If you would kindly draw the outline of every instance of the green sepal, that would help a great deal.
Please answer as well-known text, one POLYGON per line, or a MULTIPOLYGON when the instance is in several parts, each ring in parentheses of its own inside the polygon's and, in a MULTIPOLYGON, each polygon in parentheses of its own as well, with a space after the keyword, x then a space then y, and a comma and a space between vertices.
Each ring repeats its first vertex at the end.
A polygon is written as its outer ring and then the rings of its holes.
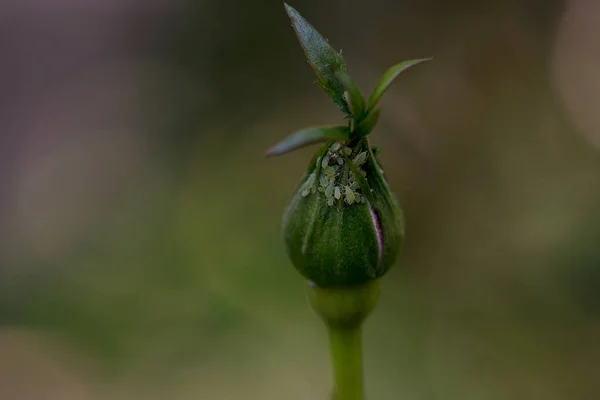
POLYGON ((335 74, 340 83, 343 85, 346 90, 344 94, 344 97, 349 107, 350 112, 355 119, 360 120, 364 116, 365 110, 365 100, 359 88, 346 72, 340 71, 336 71, 335 74))
POLYGON ((379 119, 381 108, 376 108, 371 110, 367 116, 362 120, 357 128, 353 132, 353 137, 360 137, 368 135, 373 129, 377 123, 379 119))
POLYGON ((334 71, 345 71, 346 67, 342 55, 332 48, 324 37, 307 21, 293 8, 284 3, 286 11, 292 22, 292 25, 309 64, 314 71, 318 79, 317 83, 343 112, 350 113, 349 107, 344 98, 344 87, 336 78, 334 71))
POLYGON ((422 59, 417 59, 405 61, 395 65, 387 70, 382 76, 370 96, 368 101, 367 112, 370 112, 376 105, 383 94, 400 74, 409 68, 420 63, 431 60, 433 58, 424 58, 422 59))
MULTIPOLYGON (((405 220, 403 212, 398 200, 392 191, 386 179, 383 174, 383 170, 369 146, 368 147, 369 155, 368 160, 364 167, 367 174, 369 185, 372 191, 373 199, 372 205, 379 218, 384 240, 383 251, 381 263, 387 271, 395 262, 398 258, 405 234, 405 220)), ((367 142, 367 137, 363 139, 367 142)))
POLYGON ((266 154, 268 156, 274 156, 284 154, 292 151, 312 144, 330 141, 344 141, 349 139, 350 135, 350 130, 348 126, 325 126, 323 127, 309 127, 296 132, 284 139, 269 149, 266 154))

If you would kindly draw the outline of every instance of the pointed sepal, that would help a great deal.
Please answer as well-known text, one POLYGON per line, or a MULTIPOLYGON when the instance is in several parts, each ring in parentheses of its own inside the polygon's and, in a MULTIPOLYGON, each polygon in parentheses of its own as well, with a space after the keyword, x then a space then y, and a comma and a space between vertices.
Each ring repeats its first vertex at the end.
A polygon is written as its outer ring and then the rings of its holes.
POLYGON ((347 141, 350 137, 350 131, 348 126, 326 126, 322 127, 309 127, 296 132, 284 139, 268 150, 266 154, 268 156, 274 156, 284 154, 303 147, 313 144, 331 141, 347 141))
POLYGON ((370 112, 378 102, 383 94, 400 74, 409 68, 423 62, 431 60, 433 58, 424 58, 422 59, 417 59, 405 61, 395 65, 387 70, 382 76, 370 96, 368 101, 367 112, 370 112))
POLYGON ((378 121, 381 109, 376 107, 375 109, 371 110, 367 116, 363 119, 355 130, 354 134, 356 137, 360 137, 368 135, 374 128, 378 121))
POLYGON ((342 55, 332 48, 324 37, 292 7, 284 3, 286 11, 292 22, 292 26, 303 49, 309 64, 316 74, 318 79, 317 83, 343 112, 350 113, 349 107, 344 98, 344 94, 345 90, 341 83, 337 80, 334 71, 345 71, 346 67, 342 55))
POLYGON ((365 110, 365 100, 360 90, 354 81, 350 77, 346 72, 337 70, 335 73, 337 80, 343 85, 346 90, 344 93, 344 98, 348 106, 352 117, 359 120, 364 116, 365 110))

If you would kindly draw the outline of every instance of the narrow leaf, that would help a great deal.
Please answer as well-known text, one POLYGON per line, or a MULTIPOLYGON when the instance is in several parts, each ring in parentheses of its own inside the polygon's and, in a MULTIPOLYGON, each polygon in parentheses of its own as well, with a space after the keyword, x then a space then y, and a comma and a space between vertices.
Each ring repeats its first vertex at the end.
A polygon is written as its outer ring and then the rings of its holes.
POLYGON ((267 151, 266 156, 272 156, 281 155, 306 146, 317 143, 331 141, 337 141, 348 140, 351 132, 347 126, 326 126, 324 127, 310 127, 299 131, 291 135, 284 139, 267 151))
POLYGON ((303 49, 309 64, 316 74, 318 79, 317 83, 343 112, 349 113, 349 108, 343 96, 345 90, 342 85, 335 77, 334 70, 346 71, 342 55, 333 49, 322 35, 293 8, 284 3, 286 11, 292 22, 292 26, 303 49))
POLYGON ((376 105, 383 94, 389 87, 398 76, 400 74, 409 68, 420 63, 431 60, 433 58, 425 58, 423 59, 418 59, 405 61, 398 64, 390 68, 383 74, 375 88, 369 97, 367 111, 368 112, 376 105))
POLYGON ((363 96, 359 88, 346 72, 340 71, 336 71, 335 74, 337 78, 347 91, 345 98, 348 105, 351 113, 354 118, 361 119, 363 116, 365 109, 365 101, 363 96))

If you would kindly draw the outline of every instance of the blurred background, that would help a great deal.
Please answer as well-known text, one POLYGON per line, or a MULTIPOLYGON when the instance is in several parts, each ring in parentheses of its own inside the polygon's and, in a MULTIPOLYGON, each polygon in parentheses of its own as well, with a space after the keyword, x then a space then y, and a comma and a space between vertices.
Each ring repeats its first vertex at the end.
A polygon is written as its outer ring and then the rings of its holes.
MULTIPOLYGON (((280 234, 282 212, 315 148, 308 148, 281 158, 265 159, 264 150, 294 130, 309 125, 341 123, 342 115, 316 85, 279 0, 3 0, 0 4, 0 376, 0 397, 4 400, 73 399, 326 399, 331 388, 325 330, 306 303, 304 283, 287 259, 280 234)), ((399 262, 384 280, 380 304, 365 326, 364 347, 368 399, 495 399, 594 400, 600 390, 600 59, 600 2, 589 0, 452 1, 442 0, 297 0, 291 3, 337 48, 343 49, 350 74, 367 93, 387 67, 406 59, 434 56, 436 60, 407 71, 383 97, 381 121, 371 140, 383 148, 381 160, 407 215, 407 239, 399 262)))

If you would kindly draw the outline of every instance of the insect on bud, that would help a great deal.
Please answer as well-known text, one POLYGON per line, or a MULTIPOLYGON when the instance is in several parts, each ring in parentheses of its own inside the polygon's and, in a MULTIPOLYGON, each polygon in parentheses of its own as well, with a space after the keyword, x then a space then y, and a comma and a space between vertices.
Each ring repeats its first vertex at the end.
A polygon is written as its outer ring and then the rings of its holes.
POLYGON ((312 160, 306 174, 293 197, 284 215, 283 224, 284 237, 288 253, 296 269, 309 280, 322 287, 362 284, 380 277, 385 274, 397 259, 404 234, 402 214, 397 202, 382 174, 381 169, 365 137, 350 145, 339 142, 331 142, 322 147, 312 160))

